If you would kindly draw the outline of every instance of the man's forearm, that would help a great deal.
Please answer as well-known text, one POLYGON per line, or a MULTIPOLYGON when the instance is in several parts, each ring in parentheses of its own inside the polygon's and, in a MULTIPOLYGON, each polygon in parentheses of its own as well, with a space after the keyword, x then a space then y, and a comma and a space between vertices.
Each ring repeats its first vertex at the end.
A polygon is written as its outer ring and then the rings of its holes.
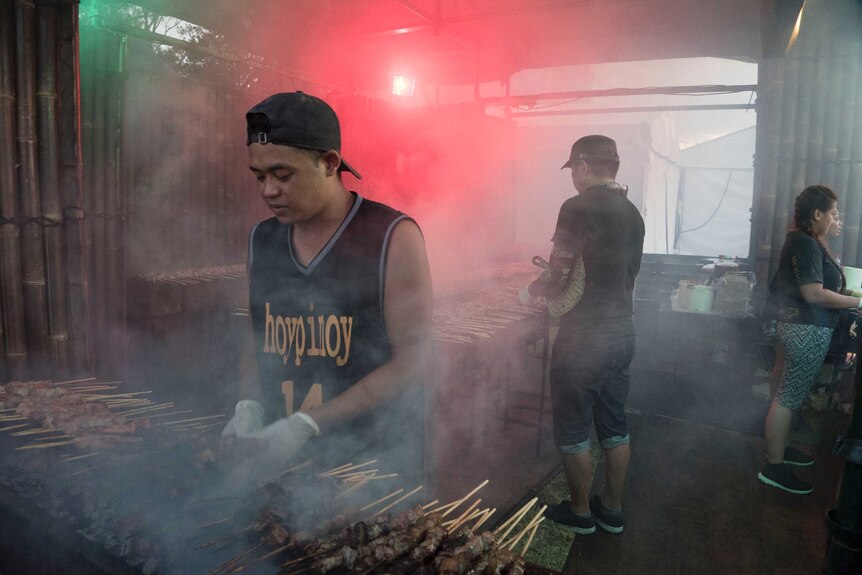
POLYGON ((418 358, 412 359, 392 360, 380 366, 341 394, 308 412, 319 426, 323 434, 333 427, 359 416, 373 411, 396 399, 413 384, 422 380, 428 373, 428 360, 418 358))
POLYGON ((263 403, 263 396, 258 377, 257 361, 253 346, 253 337, 249 336, 244 343, 243 349, 239 358, 238 371, 238 386, 239 400, 250 399, 263 403))

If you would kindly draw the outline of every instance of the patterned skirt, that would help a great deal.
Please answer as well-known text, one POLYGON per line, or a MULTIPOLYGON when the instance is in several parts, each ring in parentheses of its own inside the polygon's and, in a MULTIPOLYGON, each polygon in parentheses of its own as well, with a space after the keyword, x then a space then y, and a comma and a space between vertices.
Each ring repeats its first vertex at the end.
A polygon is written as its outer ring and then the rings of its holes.
POLYGON ((794 410, 803 405, 813 387, 822 368, 824 360, 830 344, 833 328, 804 324, 798 324, 778 322, 777 327, 778 338, 783 343, 785 362, 777 392, 777 399, 781 405, 794 410))

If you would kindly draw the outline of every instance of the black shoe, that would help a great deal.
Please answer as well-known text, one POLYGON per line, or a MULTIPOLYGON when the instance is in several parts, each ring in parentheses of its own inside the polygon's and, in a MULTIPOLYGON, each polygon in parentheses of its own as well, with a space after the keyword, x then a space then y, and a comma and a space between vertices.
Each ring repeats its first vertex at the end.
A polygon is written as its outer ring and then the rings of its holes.
POLYGON ((814 461, 813 457, 791 446, 786 446, 784 453, 784 458, 783 463, 791 465, 805 467, 813 465, 814 461))
POLYGON ((799 494, 806 494, 811 493, 813 489, 812 485, 797 478, 788 467, 786 464, 770 464, 768 462, 758 474, 758 479, 763 483, 781 489, 790 493, 799 494))
POLYGON ((592 515, 586 516, 581 516, 574 513, 571 508, 570 501, 566 500, 555 505, 549 506, 544 515, 556 523, 560 524, 580 535, 587 535, 595 533, 596 529, 596 522, 592 515))
POLYGON ((606 531, 610 533, 617 534, 621 533, 624 529, 624 515, 622 510, 611 510, 604 506, 599 496, 594 496, 590 501, 590 508, 591 512, 595 518, 596 523, 606 531))

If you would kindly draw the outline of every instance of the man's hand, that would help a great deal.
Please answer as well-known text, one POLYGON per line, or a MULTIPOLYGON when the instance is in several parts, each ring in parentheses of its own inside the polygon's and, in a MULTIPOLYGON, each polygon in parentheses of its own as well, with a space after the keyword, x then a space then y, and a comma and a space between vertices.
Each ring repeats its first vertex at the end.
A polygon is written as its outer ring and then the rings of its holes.
POLYGON ((263 407, 257 402, 253 400, 242 400, 236 404, 234 415, 227 424, 221 433, 222 437, 228 437, 235 436, 241 438, 249 437, 254 433, 260 431, 263 427, 264 413, 263 407))
POLYGON ((256 439, 265 443, 267 447, 267 454, 281 464, 295 455, 306 443, 312 437, 320 435, 320 430, 316 422, 307 413, 297 412, 286 418, 283 418, 264 428, 247 436, 252 439, 256 439))

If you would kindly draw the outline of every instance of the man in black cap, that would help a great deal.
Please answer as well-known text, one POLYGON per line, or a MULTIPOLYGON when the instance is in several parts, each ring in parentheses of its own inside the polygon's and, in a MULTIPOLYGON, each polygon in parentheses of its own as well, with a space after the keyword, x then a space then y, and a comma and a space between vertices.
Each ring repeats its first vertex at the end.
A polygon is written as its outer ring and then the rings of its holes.
POLYGON ((571 499, 549 508, 545 515, 581 534, 595 533, 597 524, 609 533, 623 532, 622 498, 630 451, 624 408, 629 384, 628 368, 634 356, 633 287, 640 266, 645 232, 644 223, 637 209, 626 197, 627 187, 614 182, 620 162, 614 140, 603 135, 590 135, 577 140, 572 147, 569 159, 561 168, 571 168, 573 184, 579 194, 567 200, 561 208, 554 236, 549 272, 528 287, 530 296, 552 299, 565 289, 577 257, 583 260, 585 283, 582 299, 561 318, 559 330, 552 354, 550 376, 555 441, 562 457, 571 499), (603 450, 606 470, 603 495, 589 500, 593 476, 590 435, 593 423, 603 450))
POLYGON ((257 181, 259 192, 274 216, 254 226, 249 241, 250 310, 254 347, 242 363, 240 380, 242 397, 222 435, 261 440, 276 466, 293 457, 311 437, 335 434, 362 435, 358 445, 392 438, 393 428, 379 416, 401 399, 411 384, 419 380, 428 363, 432 299, 429 268, 423 239, 416 222, 401 212, 347 190, 340 175, 345 170, 360 179, 359 173, 341 157, 340 126, 335 112, 323 100, 301 92, 276 94, 255 105, 246 115, 250 169, 257 181))

